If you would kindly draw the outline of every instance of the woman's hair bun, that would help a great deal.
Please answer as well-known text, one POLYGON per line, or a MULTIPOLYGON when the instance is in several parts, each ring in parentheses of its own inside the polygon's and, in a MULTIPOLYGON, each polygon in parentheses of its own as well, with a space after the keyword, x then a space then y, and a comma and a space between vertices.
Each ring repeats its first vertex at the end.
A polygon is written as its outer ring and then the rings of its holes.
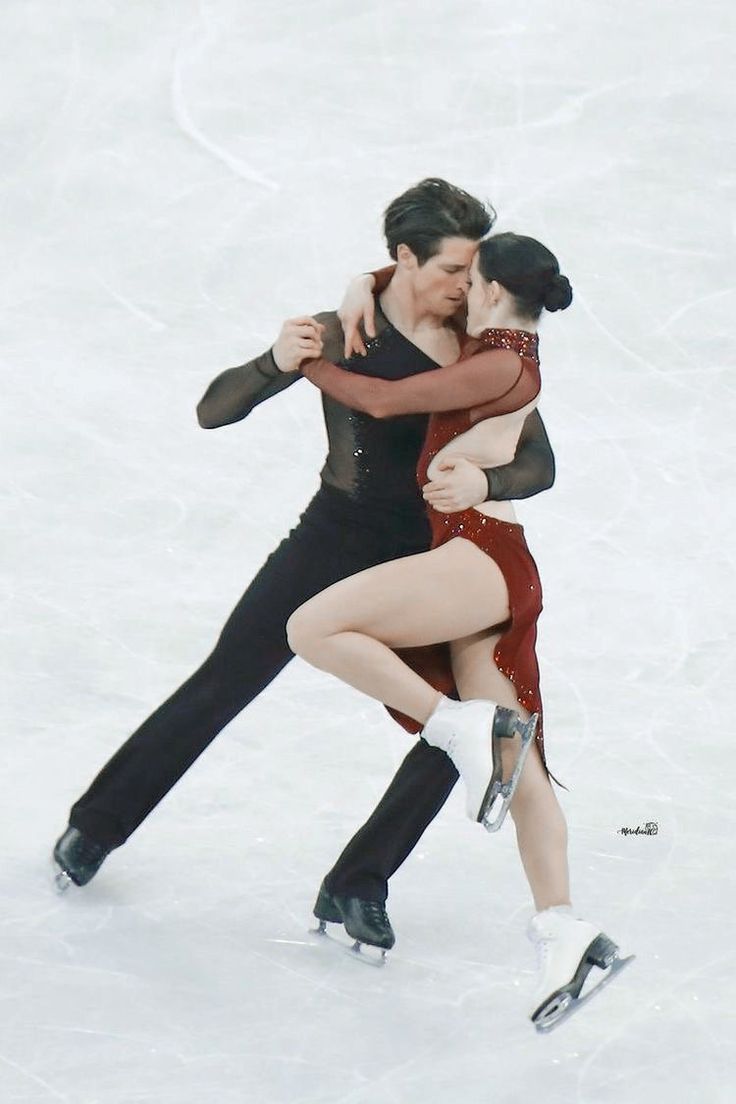
POLYGON ((553 312, 566 309, 571 304, 573 296, 571 285, 567 277, 561 274, 557 274, 551 282, 546 292, 544 300, 544 306, 547 311, 553 312))

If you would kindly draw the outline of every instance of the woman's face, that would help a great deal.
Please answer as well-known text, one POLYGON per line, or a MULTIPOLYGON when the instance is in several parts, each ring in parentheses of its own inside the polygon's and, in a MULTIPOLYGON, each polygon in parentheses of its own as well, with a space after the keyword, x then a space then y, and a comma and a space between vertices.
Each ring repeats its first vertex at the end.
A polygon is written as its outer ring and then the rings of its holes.
POLYGON ((467 296, 467 332, 473 336, 477 336, 487 325, 488 301, 488 286, 479 271, 477 254, 470 268, 470 284, 467 296))

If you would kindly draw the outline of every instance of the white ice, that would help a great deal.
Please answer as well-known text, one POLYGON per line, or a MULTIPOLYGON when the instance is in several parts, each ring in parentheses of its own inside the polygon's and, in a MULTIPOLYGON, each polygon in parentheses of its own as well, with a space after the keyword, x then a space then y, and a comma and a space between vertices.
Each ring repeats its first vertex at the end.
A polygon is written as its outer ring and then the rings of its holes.
POLYGON ((2 619, 6 689, 2 852, 0 1097, 9 1104, 482 1104, 652 1104, 721 1104, 734 1099, 733 505, 734 315, 733 6, 724 0, 566 2, 255 0, 3 0, 1 19, 3 470, 6 482, 2 619), (284 316, 335 306, 348 275, 384 261, 379 212, 392 197, 425 175, 442 175, 497 204, 499 225, 539 236, 557 252, 575 287, 575 308, 543 326, 544 412, 559 464, 555 489, 519 508, 546 587, 540 645, 550 764, 566 783, 575 905, 639 958, 588 1010, 548 1037, 536 1037, 525 1016, 535 965, 523 931, 532 909, 510 825, 495 838, 466 823, 458 791, 394 881, 388 905, 399 941, 384 971, 365 969, 307 935, 319 879, 379 796, 410 744, 378 706, 297 661, 232 725, 85 891, 54 896, 48 855, 71 803, 121 741, 204 657, 232 604, 314 492, 325 445, 317 392, 300 383, 235 427, 203 433, 192 409, 213 375, 269 346, 284 316), (656 836, 623 836, 620 831, 656 820, 656 836))

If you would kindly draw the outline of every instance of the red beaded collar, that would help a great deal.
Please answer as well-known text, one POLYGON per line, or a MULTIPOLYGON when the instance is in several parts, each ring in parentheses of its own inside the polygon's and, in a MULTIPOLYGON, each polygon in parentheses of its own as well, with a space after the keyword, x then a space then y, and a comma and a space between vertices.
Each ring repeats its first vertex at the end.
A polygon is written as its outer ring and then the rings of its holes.
POLYGON ((516 329, 490 328, 485 330, 479 335, 478 339, 485 348, 503 348, 510 349, 523 357, 538 358, 538 334, 516 329))

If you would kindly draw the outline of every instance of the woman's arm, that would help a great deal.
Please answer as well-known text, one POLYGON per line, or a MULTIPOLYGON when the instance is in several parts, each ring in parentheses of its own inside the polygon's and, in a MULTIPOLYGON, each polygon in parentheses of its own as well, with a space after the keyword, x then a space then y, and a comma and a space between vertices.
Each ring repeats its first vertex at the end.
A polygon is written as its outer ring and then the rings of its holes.
POLYGON ((351 373, 324 359, 305 361, 301 367, 302 374, 323 391, 350 408, 367 413, 378 419, 413 413, 427 413, 483 407, 483 416, 488 417, 512 412, 524 406, 534 398, 540 389, 539 370, 534 362, 506 349, 485 350, 449 366, 394 381, 381 380, 351 373))
POLYGON ((367 356, 367 352, 360 326, 369 338, 376 338, 375 307, 376 297, 384 291, 390 282, 397 266, 393 264, 382 269, 355 277, 349 283, 337 313, 344 332, 344 342, 343 355, 347 359, 353 355, 367 356))
MULTIPOLYGON (((376 298, 386 290, 396 271, 397 264, 393 263, 381 269, 354 277, 349 284, 338 311, 338 315, 344 330, 344 355, 346 359, 355 354, 365 356, 367 352, 360 326, 369 338, 376 337, 375 318, 375 308, 376 298)), ((453 317, 454 322, 458 328, 464 332, 466 328, 466 306, 464 302, 453 317)))

